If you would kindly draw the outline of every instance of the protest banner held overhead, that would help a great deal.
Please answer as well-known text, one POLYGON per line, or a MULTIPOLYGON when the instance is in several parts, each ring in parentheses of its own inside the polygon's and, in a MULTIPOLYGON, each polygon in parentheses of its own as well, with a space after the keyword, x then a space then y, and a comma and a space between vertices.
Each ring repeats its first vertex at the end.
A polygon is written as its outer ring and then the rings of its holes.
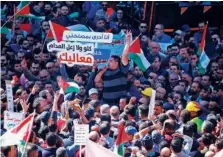
POLYGON ((72 52, 58 52, 57 55, 59 62, 63 64, 67 64, 67 66, 71 67, 75 65, 85 65, 92 66, 94 63, 94 57, 92 55, 88 55, 80 53, 72 52))
POLYGON ((76 43, 61 41, 63 42, 58 42, 54 40, 54 41, 51 42, 47 44, 47 48, 49 52, 55 51, 59 51, 74 52, 78 53, 93 54, 94 52, 94 44, 90 43, 84 44, 78 43, 74 42, 76 43))
POLYGON ((5 111, 4 114, 4 127, 7 131, 8 130, 14 127, 18 124, 24 119, 24 115, 23 113, 19 113, 15 112, 5 111))
POLYGON ((91 32, 87 32, 89 33, 78 31, 64 31, 63 36, 63 40, 66 41, 80 41, 85 42, 102 43, 112 43, 113 35, 112 33, 107 33, 91 32))

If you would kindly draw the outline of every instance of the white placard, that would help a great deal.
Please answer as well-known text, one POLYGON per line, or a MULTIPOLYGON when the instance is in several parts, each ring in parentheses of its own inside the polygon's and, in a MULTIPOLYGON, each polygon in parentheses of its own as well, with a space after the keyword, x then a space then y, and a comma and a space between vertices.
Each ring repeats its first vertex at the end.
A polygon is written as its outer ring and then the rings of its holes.
POLYGON ((77 145, 86 145, 86 142, 88 138, 89 134, 89 125, 83 124, 76 124, 78 125, 74 125, 74 144, 77 145))
POLYGON ((81 53, 90 54, 94 54, 94 45, 93 43, 83 44, 75 42, 66 42, 64 41, 58 42, 54 40, 54 41, 49 42, 47 45, 47 49, 49 52, 56 51, 61 51, 72 52, 81 53))
POLYGON ((13 95, 13 93, 11 81, 7 81, 9 80, 5 81, 6 83, 6 90, 7 98, 8 110, 12 112, 14 111, 13 95))
POLYGON ((8 111, 4 111, 4 127, 7 131, 8 130, 14 127, 20 123, 24 118, 24 114, 23 113, 13 112, 8 111))
POLYGON ((71 52, 58 52, 57 55, 59 62, 63 64, 67 64, 67 66, 72 67, 75 65, 84 65, 93 66, 94 62, 94 57, 91 55, 87 55, 79 53, 71 52))
POLYGON ((156 91, 152 89, 152 94, 150 100, 149 108, 149 112, 148 116, 152 116, 154 111, 155 103, 155 101, 156 91))
POLYGON ((68 30, 64 31, 63 36, 63 40, 66 41, 80 41, 85 42, 102 43, 112 43, 113 38, 113 34, 111 33, 92 32, 88 32, 74 31, 66 31, 68 30))

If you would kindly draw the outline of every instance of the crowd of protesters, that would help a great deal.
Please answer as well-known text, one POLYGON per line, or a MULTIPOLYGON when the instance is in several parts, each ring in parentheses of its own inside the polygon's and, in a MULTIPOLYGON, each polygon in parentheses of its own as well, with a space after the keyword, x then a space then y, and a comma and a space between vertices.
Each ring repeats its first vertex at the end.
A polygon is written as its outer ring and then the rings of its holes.
MULTIPOLYGON (((2 34, 1 44, 1 135, 5 134, 4 123, 4 111, 8 110, 5 80, 13 80, 14 112, 22 112, 27 116, 35 110, 36 114, 31 134, 27 148, 27 157, 64 157, 85 156, 85 147, 79 153, 79 146, 74 144, 74 127, 73 120, 78 119, 79 124, 89 124, 89 139, 114 152, 120 124, 124 126, 127 135, 124 144, 124 156, 129 157, 210 157, 223 157, 223 54, 223 39, 217 31, 210 32, 211 41, 214 48, 212 52, 208 54, 210 62, 203 75, 199 70, 199 57, 197 53, 205 25, 205 21, 198 21, 199 31, 192 32, 187 23, 176 29, 172 35, 164 33, 164 24, 156 24, 152 31, 148 32, 148 22, 142 20, 137 27, 133 27, 131 20, 127 18, 127 12, 121 7, 112 6, 114 9, 111 16, 106 16, 106 11, 111 4, 105 1, 99 2, 40 2, 35 1, 30 3, 32 13, 37 16, 45 16, 45 20, 39 21, 35 19, 20 18, 12 19, 5 25, 10 27, 15 23, 14 30, 9 39, 2 34), (48 52, 44 43, 45 38, 50 28, 49 20, 66 27, 77 24, 83 24, 97 32, 104 32, 112 27, 112 33, 116 34, 123 30, 126 34, 126 45, 121 57, 112 55, 108 62, 108 66, 99 70, 96 63, 92 66, 80 66, 68 67, 58 62, 54 52, 48 52), (131 35, 135 37, 140 36, 141 47, 147 60, 152 64, 144 73, 138 66, 130 67, 128 53, 131 35), (79 85, 80 89, 79 93, 71 93, 64 95, 59 93, 61 77, 67 81, 74 81, 79 85), (148 116, 152 90, 156 91, 153 115, 148 116), (32 23, 31 33, 20 30, 20 24, 25 22, 32 23), (72 19, 67 16, 73 12, 79 12, 79 17, 72 19), (161 48, 161 43, 171 43, 166 50, 161 48)), ((1 155, 7 157, 13 157, 19 155, 17 146, 1 147, 1 155)), ((8 8, 1 19, 3 25, 13 14, 9 8, 13 6, 13 2, 8 2, 3 6, 8 8)))

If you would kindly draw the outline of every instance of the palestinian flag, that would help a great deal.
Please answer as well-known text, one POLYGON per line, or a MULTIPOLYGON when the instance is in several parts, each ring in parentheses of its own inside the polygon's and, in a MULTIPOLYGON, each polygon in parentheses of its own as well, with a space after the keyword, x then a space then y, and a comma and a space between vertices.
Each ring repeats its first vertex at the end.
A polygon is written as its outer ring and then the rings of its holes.
MULTIPOLYGON (((50 29, 54 38, 57 42, 61 42, 63 39, 63 34, 65 30, 69 30, 69 29, 65 27, 50 21, 49 20, 50 28, 50 29)), ((49 39, 49 36, 52 34, 47 35, 47 37, 48 37, 49 39)), ((49 32, 50 34, 50 31, 49 32)))
POLYGON ((20 30, 26 31, 28 33, 32 32, 31 31, 31 24, 29 23, 25 23, 27 24, 20 24, 20 30))
POLYGON ((205 74, 206 70, 207 67, 210 61, 210 60, 207 54, 206 53, 207 51, 211 51, 210 49, 212 46, 212 41, 209 39, 207 38, 211 38, 208 35, 207 30, 208 32, 207 27, 208 25, 206 24, 204 28, 201 42, 198 49, 197 54, 199 56, 199 60, 198 67, 200 74, 203 74, 201 75, 205 74))
POLYGON ((61 78, 60 81, 60 93, 66 94, 69 93, 74 93, 72 92, 78 93, 79 91, 79 87, 80 89, 79 85, 74 82, 67 82, 61 78))
POLYGON ((138 37, 132 42, 132 43, 129 48, 129 58, 133 60, 140 69, 144 72, 148 69, 151 65, 144 55, 144 54, 140 47, 140 41, 138 37))
POLYGON ((107 149, 100 145, 90 140, 87 140, 85 149, 86 155, 86 157, 96 157, 100 156, 113 157, 121 157, 110 150, 108 149, 107 149))
POLYGON ((5 34, 6 35, 11 34, 12 30, 12 29, 5 27, 1 27, 1 34, 5 34))
POLYGON ((78 18, 79 17, 79 13, 78 12, 74 12, 72 13, 71 13, 68 17, 72 19, 74 18, 78 18))
POLYGON ((37 16, 30 13, 30 5, 27 5, 25 6, 15 14, 15 16, 20 17, 24 17, 31 18, 39 20, 44 20, 45 18, 45 16, 37 16))
POLYGON ((16 12, 17 12, 27 5, 28 3, 29 5, 29 1, 21 1, 20 3, 16 8, 16 12))
POLYGON ((122 156, 124 156, 124 143, 126 142, 127 136, 126 131, 125 133, 125 128, 124 123, 120 123, 119 127, 118 134, 115 145, 116 153, 122 156))
POLYGON ((21 122, 18 125, 13 128, 9 130, 4 134, 0 137, 0 145, 2 146, 19 145, 25 147, 28 142, 32 129, 33 125, 34 118, 34 114, 35 113, 31 114, 27 117, 21 122))

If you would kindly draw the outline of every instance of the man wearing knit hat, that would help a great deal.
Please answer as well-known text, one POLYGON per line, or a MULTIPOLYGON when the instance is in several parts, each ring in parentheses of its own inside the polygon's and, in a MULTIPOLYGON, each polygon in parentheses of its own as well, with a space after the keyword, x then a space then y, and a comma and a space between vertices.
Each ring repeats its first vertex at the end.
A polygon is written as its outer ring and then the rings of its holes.
POLYGON ((201 128, 203 123, 203 119, 202 121, 199 117, 201 109, 201 108, 200 104, 194 101, 191 101, 187 104, 186 109, 189 113, 190 112, 191 121, 192 121, 197 124, 198 133, 199 132, 201 132, 201 128))

